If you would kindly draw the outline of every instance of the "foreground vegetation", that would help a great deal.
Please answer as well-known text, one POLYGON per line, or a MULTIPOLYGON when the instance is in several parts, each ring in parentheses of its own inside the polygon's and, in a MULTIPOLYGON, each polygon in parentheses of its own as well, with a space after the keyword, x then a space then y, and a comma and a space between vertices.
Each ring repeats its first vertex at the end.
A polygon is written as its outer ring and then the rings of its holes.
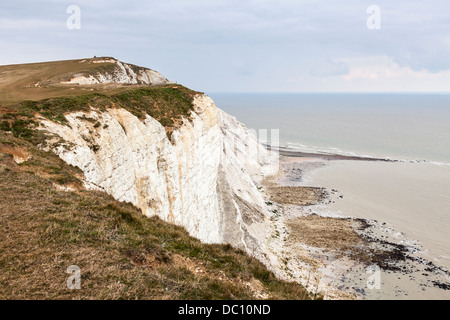
POLYGON ((0 131, 0 222, 2 229, 0 236, 0 299, 263 299, 309 299, 309 295, 300 285, 280 281, 258 261, 227 245, 207 245, 189 236, 184 229, 164 222, 157 218, 146 218, 132 205, 119 202, 103 193, 83 190, 81 180, 83 175, 79 170, 68 165, 55 155, 37 149, 33 144, 10 131, 0 131), (82 290, 68 290, 66 286, 66 270, 72 264, 81 268, 82 290), (16 163, 17 159, 28 160, 20 164, 16 163))
POLYGON ((69 166, 53 153, 42 151, 39 146, 48 139, 44 131, 37 130, 36 114, 66 125, 65 113, 84 110, 123 107, 141 119, 148 114, 163 124, 168 135, 185 119, 189 120, 196 92, 176 84, 157 86, 124 86, 114 85, 85 87, 47 86, 43 80, 83 71, 93 66, 88 62, 75 60, 0 67, 0 226, 0 299, 308 299, 313 298, 300 285, 279 280, 259 261, 228 245, 207 245, 189 236, 185 229, 166 223, 155 217, 145 218, 138 209, 129 204, 119 202, 101 192, 88 191, 83 188, 83 173, 76 168, 69 166), (69 290, 66 285, 68 268, 74 264, 81 269, 81 290, 69 290))
POLYGON ((4 108, 0 115, 0 130, 13 132, 15 136, 30 139, 34 133, 29 128, 30 125, 37 125, 34 121, 35 115, 38 114, 56 122, 67 124, 64 114, 79 111, 90 111, 91 106, 101 111, 112 107, 120 107, 129 111, 140 119, 144 119, 147 114, 159 121, 165 128, 170 137, 171 132, 182 123, 183 119, 189 119, 191 111, 193 110, 193 98, 198 92, 188 89, 180 85, 163 85, 165 86, 143 87, 137 86, 113 95, 94 93, 75 96, 50 98, 37 101, 29 100, 14 104, 4 108))

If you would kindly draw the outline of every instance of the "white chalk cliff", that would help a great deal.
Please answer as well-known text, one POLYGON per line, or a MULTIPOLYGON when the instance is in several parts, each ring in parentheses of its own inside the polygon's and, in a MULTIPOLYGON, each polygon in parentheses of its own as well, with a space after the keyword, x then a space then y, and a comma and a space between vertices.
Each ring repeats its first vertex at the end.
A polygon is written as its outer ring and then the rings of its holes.
POLYGON ((263 198, 256 185, 265 175, 274 174, 278 169, 273 160, 274 156, 263 147, 244 125, 215 106, 211 98, 199 93, 193 100, 194 109, 189 120, 185 119, 182 125, 172 133, 170 142, 163 127, 157 120, 147 115, 143 121, 123 108, 109 108, 102 112, 92 107, 90 112, 76 112, 65 115, 69 125, 59 124, 44 118, 40 119, 42 128, 62 138, 66 142, 52 149, 65 161, 81 169, 85 175, 85 184, 88 189, 103 190, 118 200, 132 203, 148 216, 158 216, 165 221, 185 227, 190 234, 207 243, 229 243, 257 256, 266 231, 266 226, 269 214, 263 198))
MULTIPOLYGON (((173 83, 159 73, 153 70, 147 68, 139 67, 122 62, 113 58, 103 58, 101 59, 90 59, 88 63, 93 64, 109 64, 109 69, 100 70, 76 73, 71 75, 69 80, 61 81, 60 84, 69 85, 84 85, 107 84, 131 84, 154 85, 173 83)), ((81 63, 87 62, 87 60, 82 60, 81 63)))

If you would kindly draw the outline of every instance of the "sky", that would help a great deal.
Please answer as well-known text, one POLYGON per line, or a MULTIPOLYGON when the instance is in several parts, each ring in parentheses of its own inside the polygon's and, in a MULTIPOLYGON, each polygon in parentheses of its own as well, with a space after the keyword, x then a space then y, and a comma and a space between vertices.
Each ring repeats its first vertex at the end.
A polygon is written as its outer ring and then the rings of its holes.
POLYGON ((112 56, 123 61, 157 70, 171 80, 205 92, 448 92, 450 88, 450 0, 197 0, 77 0, 66 1, 48 0, 13 0, 0 3, 0 65, 83 58, 97 56, 112 56), (80 7, 79 29, 68 28, 68 19, 73 27, 73 12, 66 12, 71 4, 80 7), (367 8, 374 5, 379 9, 379 14, 367 8))

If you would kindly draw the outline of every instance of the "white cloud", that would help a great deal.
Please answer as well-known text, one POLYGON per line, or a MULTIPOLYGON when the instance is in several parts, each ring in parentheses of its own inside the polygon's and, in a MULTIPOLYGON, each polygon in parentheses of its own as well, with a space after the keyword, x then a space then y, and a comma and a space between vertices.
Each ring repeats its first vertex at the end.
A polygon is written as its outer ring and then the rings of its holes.
POLYGON ((0 64, 105 55, 154 68, 170 78, 200 90, 219 91, 358 91, 385 90, 388 82, 392 88, 433 90, 444 86, 450 65, 450 36, 450 2, 446 0, 399 0, 395 1, 377 0, 382 16, 382 29, 373 32, 366 28, 367 8, 374 1, 356 0, 299 1, 295 0, 171 0, 161 1, 77 0, 76 4, 81 7, 81 30, 67 30, 65 23, 67 18, 66 9, 69 3, 54 0, 32 1, 19 0, 0 3, 0 37, 5 45, 0 52, 0 64))

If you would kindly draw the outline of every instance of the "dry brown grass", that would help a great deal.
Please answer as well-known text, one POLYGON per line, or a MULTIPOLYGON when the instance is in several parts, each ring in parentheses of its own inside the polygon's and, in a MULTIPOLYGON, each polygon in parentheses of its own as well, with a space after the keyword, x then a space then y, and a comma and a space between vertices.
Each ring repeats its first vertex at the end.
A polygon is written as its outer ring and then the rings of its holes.
POLYGON ((39 100, 63 96, 77 96, 81 94, 99 93, 112 94, 126 90, 125 86, 110 85, 100 86, 96 86, 89 88, 78 86, 45 86, 46 82, 57 79, 66 75, 74 73, 107 66, 109 64, 90 64, 89 61, 77 60, 69 60, 67 61, 62 61, 0 66, 0 105, 6 106, 26 100, 39 100), (39 82, 45 87, 37 87, 35 86, 39 82))
POLYGON ((83 190, 68 192, 55 188, 55 180, 60 186, 75 183, 80 172, 62 161, 56 155, 38 150, 31 143, 0 131, 0 143, 3 147, 0 156, 0 237, 0 299, 256 299, 260 298, 283 299, 306 299, 310 297, 301 285, 280 281, 257 260, 249 257, 244 252, 225 245, 206 245, 188 235, 184 229, 164 222, 157 218, 146 218, 132 205, 118 202, 103 193, 83 190), (81 267, 82 289, 71 291, 66 288, 67 268, 72 265, 81 267), (20 165, 15 162, 11 151, 19 149, 28 153, 32 158, 20 165))
POLYGON ((188 235, 184 229, 164 222, 157 218, 146 218, 132 205, 118 202, 103 193, 83 190, 82 183, 83 175, 81 171, 66 164, 54 154, 39 150, 36 146, 49 139, 42 132, 35 130, 37 124, 33 118, 37 112, 55 121, 64 122, 64 112, 83 110, 96 103, 104 108, 118 103, 138 116, 145 112, 164 122, 169 135, 171 128, 179 124, 179 115, 185 115, 190 111, 193 91, 178 85, 156 87, 111 85, 86 87, 80 86, 67 87, 45 86, 47 80, 63 78, 66 74, 86 70, 89 66, 79 60, 0 67, 0 226, 0 299, 256 299, 260 298, 281 299, 307 299, 311 297, 303 287, 297 284, 280 281, 257 260, 228 245, 206 245, 188 235), (71 291, 66 288, 67 268, 72 265, 80 266, 82 276, 82 290, 71 291), (45 87, 34 87, 38 80, 45 87), (71 187, 73 191, 64 191, 64 187, 71 187))
POLYGON ((116 65, 109 63, 91 63, 93 59, 88 59, 5 66, 0 66, 0 130, 8 129, 7 126, 16 126, 13 131, 28 135, 31 134, 23 123, 17 123, 18 119, 25 121, 35 120, 35 115, 38 114, 54 121, 66 123, 64 114, 75 111, 90 110, 91 106, 101 110, 106 108, 119 107, 124 108, 140 118, 144 118, 147 114, 159 121, 165 128, 169 139, 175 129, 183 123, 183 119, 189 119, 193 106, 192 101, 197 92, 176 84, 158 85, 152 86, 142 85, 103 84, 86 86, 74 85, 57 85, 61 81, 69 79, 72 75, 80 73, 93 74, 99 71, 106 71, 116 65))

